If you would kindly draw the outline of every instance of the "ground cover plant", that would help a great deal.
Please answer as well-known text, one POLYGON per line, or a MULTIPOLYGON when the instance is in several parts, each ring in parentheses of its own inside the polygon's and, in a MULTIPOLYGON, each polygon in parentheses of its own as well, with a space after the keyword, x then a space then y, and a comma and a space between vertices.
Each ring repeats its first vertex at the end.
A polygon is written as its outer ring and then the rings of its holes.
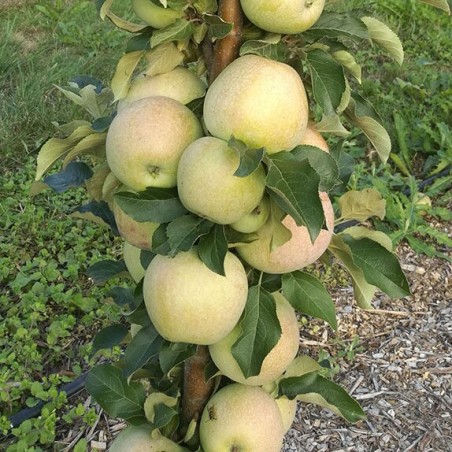
MULTIPOLYGON (((75 295, 76 289, 71 288, 68 292, 64 292, 66 288, 61 287, 55 288, 52 284, 52 280, 57 281, 62 277, 66 278, 70 277, 79 278, 86 284, 86 279, 84 282, 82 276, 78 276, 82 273, 76 264, 86 251, 81 251, 75 250, 76 258, 72 257, 68 250, 69 257, 61 257, 57 259, 54 265, 50 265, 46 270, 34 272, 33 269, 43 267, 42 261, 49 259, 44 250, 40 252, 41 263, 32 260, 29 255, 26 255, 23 262, 28 261, 32 262, 21 267, 22 273, 16 274, 14 270, 6 272, 4 277, 2 283, 10 280, 13 275, 15 283, 5 294, 5 303, 20 298, 22 294, 28 294, 24 300, 31 299, 33 303, 37 299, 46 299, 51 298, 60 300, 62 304, 71 299, 71 303, 75 303, 77 311, 74 316, 66 316, 66 311, 62 319, 57 318, 53 327, 49 328, 46 340, 53 350, 49 354, 54 353, 58 354, 59 350, 55 345, 58 339, 70 336, 72 329, 76 323, 80 323, 84 326, 81 328, 98 329, 99 325, 91 325, 92 319, 87 318, 90 316, 81 317, 81 311, 86 310, 92 314, 95 305, 98 301, 94 293, 93 298, 87 297, 83 301, 75 295), (43 289, 41 285, 50 286, 50 289, 43 289), (52 267, 55 270, 52 275, 52 267), (72 268, 69 263, 73 264, 72 268), (41 284, 34 284, 36 282, 41 284)), ((98 256, 104 252, 112 254, 112 248, 114 253, 114 242, 110 239, 105 237, 105 232, 88 226, 77 223, 78 229, 71 232, 77 236, 78 232, 81 228, 87 236, 92 237, 91 242, 88 238, 84 245, 80 244, 80 248, 86 246, 86 249, 93 250, 91 243, 96 243, 95 248, 99 252, 98 256), (106 240, 105 249, 99 246, 99 240, 106 240)), ((44 199, 40 198, 37 209, 38 210, 37 217, 38 220, 48 215, 48 208, 42 211, 42 206, 47 205, 50 199, 55 204, 53 214, 59 219, 61 218, 59 206, 59 201, 64 205, 64 201, 70 205, 74 205, 82 198, 76 199, 66 197, 62 199, 61 197, 54 197, 49 195, 44 199)), ((24 425, 21 431, 16 432, 18 436, 21 436, 26 443, 31 444, 35 441, 38 441, 36 433, 36 427, 41 427, 38 425, 31 426, 29 423, 24 425)), ((47 412, 43 419, 47 421, 46 428, 41 428, 42 432, 50 431, 48 437, 44 434, 39 440, 45 443, 52 442, 52 432, 54 432, 54 421, 55 417, 51 412, 47 412)), ((33 221, 23 223, 24 218, 23 206, 16 211, 17 216, 12 217, 4 224, 8 227, 4 229, 10 231, 12 223, 18 224, 16 219, 20 215, 23 226, 33 230, 32 225, 33 221)), ((64 226, 69 229, 63 229, 62 236, 67 237, 68 249, 73 248, 72 244, 74 240, 70 232, 74 224, 71 220, 68 222, 64 222, 64 226)), ((36 132, 26 136, 27 144, 29 149, 33 148, 35 144, 39 143, 41 135, 36 132)), ((5 203, 6 211, 14 211, 14 201, 19 196, 24 196, 12 192, 5 203)), ((38 385, 34 385, 33 389, 30 390, 34 397, 41 398, 49 397, 49 394, 43 393, 38 385)), ((22 336, 29 336, 19 328, 16 332, 16 326, 11 326, 7 329, 14 332, 18 336, 14 336, 16 341, 22 336)), ((36 248, 44 248, 41 243, 48 243, 49 237, 44 235, 35 240, 38 245, 36 248)), ((25 193, 25 188, 29 186, 25 181, 21 183, 14 184, 14 188, 19 187, 19 193, 25 193)), ((5 255, 15 255, 17 247, 5 247, 5 255)), ((15 397, 23 397, 23 390, 29 390, 26 383, 22 389, 20 386, 16 393, 15 397)), ((10 143, 15 143, 12 148, 10 144, 5 149, 18 149, 17 139, 13 139, 10 134, 10 143)), ((74 115, 72 112, 63 111, 61 113, 65 119, 60 122, 64 122, 74 115)), ((47 13, 43 13, 45 17, 52 16, 51 12, 53 4, 47 8, 47 13)), ((69 44, 77 42, 77 38, 71 38, 66 42, 69 44)), ((5 190, 13 190, 11 184, 4 184, 5 190)), ((77 27, 68 25, 67 29, 72 30, 74 34, 77 27)), ((10 362, 16 362, 16 356, 9 356, 10 362)), ((112 316, 106 312, 101 312, 101 318, 104 314, 106 318, 112 316)), ((12 318, 11 323, 16 323, 24 321, 20 319, 13 320, 12 318)), ((35 356, 35 363, 42 360, 39 356, 35 356)), ((43 130, 48 130, 48 124, 43 124, 43 130)), ((50 398, 55 394, 54 387, 50 393, 50 398)), ((28 344, 32 341, 30 337, 25 337, 28 344)), ((41 318, 31 320, 41 323, 41 318)), ((64 399, 58 402, 60 406, 64 404, 64 399)), ((8 179, 11 180, 11 173, 7 172, 8 179)), ((24 323, 24 328, 28 328, 30 324, 24 323)), ((9 405, 13 407, 18 398, 9 405)), ((37 331, 31 331, 30 335, 37 334, 37 331)), ((35 225, 37 229, 36 234, 40 233, 39 228, 35 225)), ((35 400, 29 400, 28 403, 33 404, 35 400)), ((83 283, 79 287, 83 292, 83 283)), ((98 298, 103 296, 98 291, 98 298)), ((23 150, 23 144, 21 144, 19 149, 23 150)), ((58 23, 54 14, 54 22, 58 23)), ((27 207, 32 210, 31 203, 27 207)), ((56 233, 52 238, 59 237, 56 233)), ((44 385, 50 386, 45 380, 44 385)), ((54 105, 53 100, 48 103, 54 105)), ((34 129, 35 124, 29 129, 34 129)), ((76 368, 75 375, 79 372, 76 368)), ((59 381, 55 381, 55 385, 59 383, 59 381)), ((27 167, 31 169, 30 163, 27 167)), ((5 263, 9 265, 10 260, 5 263)), ((15 159, 17 156, 12 153, 15 159)), ((67 206, 64 210, 68 211, 67 206)), ((112 56, 112 62, 115 57, 112 56)), ((27 214, 25 214, 25 219, 27 218, 27 214)), ((96 72, 95 70, 88 72, 96 72)), ((61 80, 57 81, 61 84, 61 80)), ((54 117, 48 119, 53 120, 54 117)), ((54 309, 58 312, 58 308, 54 309)), ((96 314, 100 314, 98 310, 96 314)), ((78 358, 73 359, 78 361, 78 358)))

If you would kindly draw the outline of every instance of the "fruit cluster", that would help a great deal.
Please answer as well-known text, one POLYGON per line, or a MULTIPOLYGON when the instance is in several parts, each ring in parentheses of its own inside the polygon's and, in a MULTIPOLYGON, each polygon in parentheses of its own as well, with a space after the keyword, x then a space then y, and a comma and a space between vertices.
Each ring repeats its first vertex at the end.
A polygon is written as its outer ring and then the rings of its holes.
POLYGON ((140 75, 133 82, 128 95, 121 103, 107 135, 107 160, 111 169, 127 190, 141 191, 148 187, 177 187, 180 200, 188 211, 221 225, 227 225, 240 232, 257 234, 252 242, 242 244, 227 252, 224 263, 225 276, 211 271, 199 258, 196 243, 190 251, 178 253, 175 257, 156 255, 145 271, 140 260, 141 249, 152 250, 152 237, 159 224, 149 222, 136 222, 115 204, 113 209, 118 227, 125 240, 124 259, 133 278, 138 281, 144 277, 143 292, 148 314, 157 331, 168 341, 208 345, 212 359, 223 375, 238 383, 221 389, 208 403, 200 423, 201 443, 205 451, 217 451, 225 437, 237 435, 236 417, 246 428, 243 435, 252 447, 248 450, 259 450, 257 444, 265 444, 268 451, 279 451, 284 433, 291 425, 295 412, 296 401, 285 398, 274 399, 258 386, 268 385, 284 373, 297 354, 299 338, 298 323, 294 309, 280 292, 273 293, 282 334, 277 344, 264 360, 259 375, 245 378, 231 351, 241 331, 238 323, 247 302, 248 288, 246 265, 267 273, 287 273, 304 267, 318 259, 327 248, 332 236, 333 210, 327 193, 320 193, 327 225, 312 244, 307 227, 297 225, 292 217, 281 212, 279 218, 290 233, 290 238, 282 246, 272 247, 275 222, 269 211, 276 208, 265 192, 266 169, 262 162, 249 176, 235 176, 241 158, 227 141, 233 136, 252 148, 264 148, 269 154, 290 150, 301 144, 316 146, 328 152, 328 146, 312 124, 308 124, 308 103, 303 83, 295 70, 285 64, 248 54, 233 61, 208 88, 204 101, 204 120, 207 137, 199 120, 184 104, 205 94, 203 82, 187 69, 177 68, 168 73, 151 77, 140 75))

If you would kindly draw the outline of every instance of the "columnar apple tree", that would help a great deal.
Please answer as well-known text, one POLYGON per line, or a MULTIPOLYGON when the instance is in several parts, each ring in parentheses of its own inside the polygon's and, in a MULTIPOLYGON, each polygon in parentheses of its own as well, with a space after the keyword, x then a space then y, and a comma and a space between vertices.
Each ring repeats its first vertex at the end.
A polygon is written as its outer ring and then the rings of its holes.
POLYGON ((86 186, 90 200, 73 214, 105 224, 124 239, 123 261, 104 261, 91 267, 88 274, 99 284, 128 270, 137 287, 117 287, 109 294, 122 309, 126 323, 114 324, 99 332, 93 343, 94 351, 123 344, 125 350, 119 362, 99 364, 90 371, 85 387, 109 415, 125 419, 130 425, 115 442, 111 450, 131 450, 280 451, 284 435, 293 420, 297 400, 321 404, 353 423, 365 417, 363 410, 344 389, 321 375, 319 363, 308 356, 298 356, 299 314, 319 318, 336 330, 335 304, 325 288, 308 267, 321 257, 325 266, 340 262, 350 274, 358 307, 371 310, 371 300, 378 289, 393 297, 409 296, 409 289, 388 237, 361 224, 373 216, 384 217, 386 204, 375 190, 345 191, 354 163, 344 144, 350 130, 361 130, 384 163, 390 154, 390 139, 374 107, 360 94, 361 66, 352 53, 355 48, 373 43, 400 64, 404 56, 400 40, 386 25, 361 9, 339 13, 322 0, 304 1, 240 0, 130 0, 137 21, 126 20, 113 13, 113 0, 96 1, 102 19, 108 19, 125 32, 124 50, 108 88, 92 77, 78 76, 60 91, 87 110, 92 119, 77 119, 59 127, 59 136, 46 141, 38 156, 35 193, 48 186, 60 192, 75 186, 86 186), (353 225, 335 233, 335 225, 354 220, 353 225))

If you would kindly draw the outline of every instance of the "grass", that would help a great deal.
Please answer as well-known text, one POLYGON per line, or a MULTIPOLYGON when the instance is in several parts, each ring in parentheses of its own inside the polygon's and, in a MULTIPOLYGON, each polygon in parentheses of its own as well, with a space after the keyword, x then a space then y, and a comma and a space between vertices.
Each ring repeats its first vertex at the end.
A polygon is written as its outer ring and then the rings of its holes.
MULTIPOLYGON (((106 257, 117 258, 120 245, 107 230, 66 216, 71 209, 82 201, 84 194, 80 191, 63 194, 44 193, 33 199, 29 195, 35 168, 36 150, 54 131, 52 122, 64 123, 74 118, 84 118, 84 113, 61 95, 53 85, 64 85, 73 75, 90 74, 106 82, 111 78, 117 60, 125 45, 124 35, 107 22, 99 21, 92 1, 42 0, 38 2, 26 2, 20 7, 0 8, 0 83, 0 149, 2 160, 0 179, 0 430, 9 431, 7 417, 22 407, 33 406, 42 399, 47 403, 41 417, 27 422, 13 432, 16 438, 9 450, 26 450, 39 444, 45 447, 54 441, 55 431, 63 425, 94 422, 92 410, 79 406, 69 407, 64 394, 57 394, 57 386, 83 372, 92 361, 89 343, 95 332, 118 318, 119 313, 110 305, 105 289, 94 286, 84 273, 89 265, 106 257)), ((432 9, 412 1, 385 0, 377 2, 365 1, 399 33, 405 46, 407 61, 401 69, 383 56, 372 60, 370 50, 361 52, 360 61, 366 63, 363 90, 376 104, 393 137, 396 153, 401 155, 408 170, 420 175, 426 174, 447 158, 447 146, 450 142, 451 92, 450 18, 432 9), (394 105, 401 120, 394 122, 394 105)), ((372 183, 372 176, 379 176, 376 170, 353 181, 357 188, 362 183, 372 183)), ((129 1, 118 1, 119 9, 126 10, 129 1)), ((352 1, 346 5, 362 6, 362 2, 352 1)))

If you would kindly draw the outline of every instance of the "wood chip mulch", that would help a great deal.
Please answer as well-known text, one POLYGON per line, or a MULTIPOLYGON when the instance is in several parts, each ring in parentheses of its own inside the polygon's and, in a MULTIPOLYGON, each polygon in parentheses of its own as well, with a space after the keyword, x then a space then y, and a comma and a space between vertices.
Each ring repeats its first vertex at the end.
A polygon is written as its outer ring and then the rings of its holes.
MULTIPOLYGON (((339 330, 336 336, 346 343, 358 335, 365 352, 359 353, 349 362, 341 361, 341 371, 333 380, 346 388, 360 403, 367 415, 367 420, 351 425, 329 412, 313 405, 300 404, 295 422, 286 437, 284 451, 351 451, 355 452, 382 451, 430 451, 439 452, 452 451, 452 356, 451 352, 452 326, 452 265, 446 261, 417 255, 407 247, 400 247, 398 254, 410 284, 412 296, 397 301, 380 295, 374 303, 375 312, 361 311, 353 307, 353 297, 350 289, 341 291, 336 296, 338 306, 339 330)), ((310 335, 301 339, 302 352, 315 356, 316 350, 327 349, 334 356, 331 341, 327 342, 329 331, 325 329, 321 334, 322 340, 316 343, 310 335)))

